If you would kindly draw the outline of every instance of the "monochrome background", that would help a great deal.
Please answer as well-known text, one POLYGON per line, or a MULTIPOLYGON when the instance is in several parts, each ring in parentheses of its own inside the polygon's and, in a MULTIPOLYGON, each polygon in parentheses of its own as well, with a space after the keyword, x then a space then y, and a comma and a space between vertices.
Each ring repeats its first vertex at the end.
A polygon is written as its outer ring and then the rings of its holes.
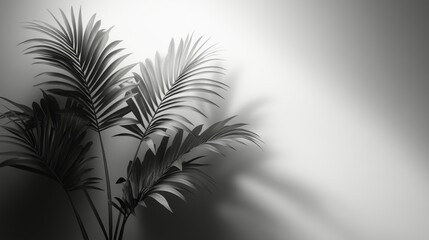
MULTIPOLYGON (((59 15, 58 7, 67 11, 81 7, 85 21, 95 12, 105 28, 112 26, 111 39, 122 39, 121 47, 132 54, 125 62, 132 63, 153 57, 157 50, 165 54, 171 38, 179 39, 190 34, 207 36, 221 47, 227 73, 224 80, 231 86, 222 114, 238 114, 240 120, 250 123, 250 128, 260 134, 265 143, 265 151, 253 159, 245 154, 230 162, 219 167, 216 174, 224 191, 219 196, 202 193, 191 195, 189 203, 177 202, 173 204, 174 215, 156 206, 139 210, 137 218, 128 222, 126 239, 271 239, 275 240, 290 239, 422 240, 429 239, 429 78, 429 4, 424 1, 309 1, 270 0, 164 1, 59 1, 49 0, 31 1, 16 0, 0 2, 0 95, 28 105, 41 94, 32 86, 37 82, 33 78, 40 70, 29 56, 22 55, 24 47, 16 45, 32 36, 32 32, 23 29, 23 22, 35 20, 52 21, 47 9, 59 15)), ((44 179, 13 169, 0 169, 0 239, 78 239, 80 234, 72 212, 58 187, 44 179)), ((114 179, 124 173, 129 159, 120 156, 135 148, 135 143, 112 139, 107 147, 114 179)))

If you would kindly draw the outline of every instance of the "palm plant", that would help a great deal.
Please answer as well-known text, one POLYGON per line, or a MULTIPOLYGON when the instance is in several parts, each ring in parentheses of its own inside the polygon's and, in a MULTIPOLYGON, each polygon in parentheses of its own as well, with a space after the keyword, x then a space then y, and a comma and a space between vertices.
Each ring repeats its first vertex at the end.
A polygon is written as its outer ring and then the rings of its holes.
POLYGON ((95 21, 94 14, 84 27, 81 10, 76 15, 72 7, 70 17, 60 10, 62 21, 50 13, 58 26, 39 21, 30 23, 25 27, 38 32, 43 36, 24 41, 23 44, 30 44, 25 53, 35 55, 36 63, 48 65, 51 69, 38 75, 49 79, 37 85, 43 87, 43 99, 30 107, 2 98, 15 107, 1 115, 1 119, 9 119, 9 123, 2 127, 9 133, 3 142, 20 147, 21 151, 11 151, 0 153, 12 157, 0 163, 0 167, 9 166, 46 176, 60 183, 66 192, 73 207, 84 239, 90 239, 68 192, 80 189, 84 192, 106 240, 122 239, 128 217, 135 212, 137 205, 146 206, 146 199, 152 198, 171 212, 165 192, 184 199, 183 190, 197 189, 198 183, 214 181, 201 169, 208 164, 199 161, 213 156, 197 150, 205 149, 222 156, 225 148, 235 149, 236 144, 259 143, 259 136, 245 128, 243 123, 230 124, 230 118, 205 127, 203 123, 195 127, 196 123, 190 116, 209 117, 199 107, 201 103, 216 106, 215 98, 223 98, 221 92, 227 90, 228 86, 217 79, 225 70, 217 64, 217 52, 214 45, 207 46, 208 40, 201 37, 194 40, 191 35, 177 45, 173 39, 164 58, 157 52, 154 61, 148 59, 140 65, 140 73, 128 74, 136 64, 120 67, 127 55, 118 56, 123 49, 115 49, 120 41, 108 42, 109 30, 101 29, 101 21, 95 21), (124 185, 122 197, 115 197, 113 202, 108 164, 101 133, 111 127, 120 127, 126 131, 114 135, 137 138, 139 142, 133 157, 129 162, 125 177, 120 177, 116 183, 124 185), (107 197, 107 226, 91 198, 90 189, 101 189, 96 184, 100 179, 93 176, 87 163, 95 157, 88 157, 92 143, 85 138, 89 130, 98 137, 101 150, 107 197), (139 154, 143 142, 147 146, 142 159, 139 154), (113 224, 114 209, 118 210, 116 225, 113 224))
POLYGON ((72 7, 70 20, 61 9, 63 24, 52 14, 51 15, 57 23, 58 27, 42 22, 29 23, 27 28, 38 31, 46 36, 41 38, 33 38, 23 42, 33 44, 27 48, 26 54, 36 54, 37 63, 45 64, 54 67, 55 71, 44 72, 40 75, 55 77, 55 80, 46 81, 41 84, 47 87, 48 92, 72 99, 82 105, 81 111, 89 123, 89 128, 97 133, 102 151, 108 202, 109 227, 108 238, 112 238, 112 198, 108 166, 101 131, 120 124, 134 123, 133 119, 123 118, 129 111, 128 107, 122 104, 134 95, 123 97, 124 93, 132 89, 135 84, 127 84, 131 78, 124 77, 134 65, 130 65, 117 69, 118 65, 128 56, 116 57, 124 49, 114 49, 121 41, 114 41, 108 44, 109 30, 100 29, 101 21, 95 22, 94 14, 84 28, 80 9, 77 20, 72 7))

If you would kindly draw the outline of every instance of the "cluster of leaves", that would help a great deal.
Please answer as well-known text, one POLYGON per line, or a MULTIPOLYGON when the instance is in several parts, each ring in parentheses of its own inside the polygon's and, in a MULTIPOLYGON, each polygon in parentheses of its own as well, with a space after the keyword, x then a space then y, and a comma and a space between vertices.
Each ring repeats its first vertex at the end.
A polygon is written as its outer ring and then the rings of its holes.
POLYGON ((59 183, 67 191, 71 191, 81 189, 100 189, 95 185, 100 179, 96 177, 92 177, 90 163, 95 157, 87 157, 89 151, 93 143, 86 140, 87 126, 87 122, 70 110, 77 108, 77 106, 68 101, 62 109, 56 98, 45 93, 39 104, 35 102, 32 104, 32 108, 12 102, 19 110, 11 110, 0 116, 0 118, 7 118, 13 126, 4 125, 0 126, 10 134, 2 136, 1 142, 10 144, 17 149, 11 151, 1 152, 1 154, 9 156, 9 158, 0 163, 0 167, 7 166, 29 171, 43 175, 59 183))
POLYGON ((130 161, 127 170, 127 179, 121 178, 116 183, 123 183, 123 195, 122 199, 116 198, 119 203, 114 206, 125 215, 132 213, 137 205, 146 206, 145 198, 153 198, 168 210, 172 211, 166 199, 163 195, 166 193, 170 193, 184 200, 186 200, 181 192, 188 189, 196 189, 195 183, 199 182, 200 178, 207 179, 211 179, 200 168, 208 165, 205 163, 198 163, 198 160, 206 157, 205 152, 196 152, 199 154, 193 155, 189 154, 193 149, 202 148, 223 156, 222 148, 227 148, 236 149, 232 146, 237 143, 246 144, 244 141, 249 141, 257 144, 258 136, 254 133, 248 130, 241 128, 244 124, 235 124, 227 125, 230 118, 216 123, 204 130, 202 124, 196 127, 185 136, 182 129, 178 130, 170 144, 169 143, 170 138, 166 136, 162 138, 161 142, 154 153, 152 149, 147 150, 142 162, 138 157, 134 161, 130 161))
MULTIPOLYGON (((216 78, 225 70, 217 64, 217 52, 214 45, 208 46, 203 36, 195 40, 190 36, 176 44, 173 39, 164 58, 157 52, 153 61, 149 59, 139 64, 141 73, 128 74, 136 64, 119 67, 128 55, 118 56, 123 49, 116 49, 120 41, 109 42, 109 30, 101 29, 101 21, 95 21, 94 14, 84 27, 81 11, 76 16, 72 7, 70 18, 61 10, 62 21, 50 13, 58 26, 42 22, 31 22, 26 27, 43 35, 23 42, 30 45, 24 52, 35 55, 36 63, 48 65, 52 70, 38 74, 48 79, 37 85, 43 87, 43 98, 30 107, 2 98, 15 108, 1 115, 0 119, 8 119, 9 123, 2 126, 8 133, 3 141, 20 149, 0 153, 10 157, 0 163, 0 167, 9 166, 43 175, 60 183, 66 192, 83 189, 101 228, 106 240, 122 239, 126 220, 130 214, 134 214, 137 206, 146 206, 146 200, 151 197, 171 212, 165 193, 172 194, 184 200, 183 191, 197 188, 197 183, 210 178, 201 168, 208 165, 199 161, 207 156, 199 152, 192 155, 193 150, 201 148, 223 156, 223 148, 235 149, 236 144, 259 143, 259 136, 244 128, 245 124, 231 124, 230 118, 208 126, 194 123, 189 116, 202 116, 207 118, 208 114, 201 110, 199 104, 218 106, 214 99, 223 98, 221 93, 229 87, 216 78), (108 163, 103 144, 101 132, 112 127, 120 126, 124 131, 116 135, 137 138, 139 142, 135 155, 129 162, 125 177, 120 178, 117 182, 123 185, 123 195, 112 200, 108 163), (88 131, 98 134, 104 166, 108 208, 108 232, 87 190, 101 188, 97 184, 100 179, 93 176, 89 163, 96 157, 90 157, 92 142, 87 140, 88 131), (118 210, 117 228, 113 231, 113 207, 118 210), (138 154, 143 142, 147 145, 146 151, 141 159, 138 154)), ((88 235, 69 194, 84 239, 89 239, 88 235)))

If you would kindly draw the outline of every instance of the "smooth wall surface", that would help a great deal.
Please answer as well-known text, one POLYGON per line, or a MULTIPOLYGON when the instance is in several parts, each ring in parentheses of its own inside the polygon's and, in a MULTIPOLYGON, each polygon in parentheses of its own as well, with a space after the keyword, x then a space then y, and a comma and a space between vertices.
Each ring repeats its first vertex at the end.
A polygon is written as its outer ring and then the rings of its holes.
MULTIPOLYGON (((299 239, 420 240, 429 239, 429 110, 428 105, 429 77, 429 5, 423 1, 299 1, 278 0, 262 1, 227 0, 209 1, 27 1, 18 0, 0 2, 0 95, 29 105, 40 92, 31 86, 38 82, 32 79, 40 70, 17 44, 34 35, 22 27, 24 22, 34 20, 53 22, 46 8, 58 15, 58 9, 82 8, 85 21, 95 12, 105 28, 114 27, 110 39, 122 39, 121 47, 132 53, 126 63, 131 63, 154 57, 155 51, 165 53, 171 38, 178 39, 192 33, 207 36, 221 47, 228 73, 225 77, 231 88, 222 113, 229 115, 237 114, 262 136, 266 148, 261 160, 223 166, 240 169, 228 175, 224 183, 229 189, 222 197, 196 196, 188 204, 176 203, 177 214, 172 216, 160 209, 141 211, 142 217, 129 223, 128 239, 139 239, 143 235, 150 239, 285 239, 299 239)), ((63 234, 72 239, 79 238, 78 226, 74 223, 70 209, 61 206, 62 197, 49 197, 49 188, 56 189, 45 181, 12 169, 0 169, 0 239, 2 232, 9 240, 31 235, 35 239, 57 239, 63 234)), ((134 148, 135 143, 123 143, 123 153, 113 150, 115 139, 108 149, 113 159, 129 158, 128 150, 134 148)), ((124 173, 127 160, 111 162, 114 178, 124 173)))

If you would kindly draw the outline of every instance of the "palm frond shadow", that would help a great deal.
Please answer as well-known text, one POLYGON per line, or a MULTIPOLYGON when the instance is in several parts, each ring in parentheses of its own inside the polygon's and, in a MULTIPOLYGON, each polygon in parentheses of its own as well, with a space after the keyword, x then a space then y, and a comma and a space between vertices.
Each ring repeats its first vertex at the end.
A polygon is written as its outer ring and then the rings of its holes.
MULTIPOLYGON (((265 210, 261 209, 245 199, 238 193, 242 190, 234 184, 236 176, 245 175, 256 181, 272 188, 286 200, 311 215, 314 219, 322 221, 327 227, 333 230, 344 239, 360 239, 356 233, 351 231, 347 226, 330 215, 324 204, 327 200, 318 192, 304 185, 292 178, 288 178, 279 180, 259 166, 271 160, 271 153, 265 149, 263 154, 251 154, 231 155, 229 160, 217 162, 214 166, 208 170, 209 176, 216 176, 218 198, 205 198, 204 208, 200 211, 205 211, 210 207, 213 211, 206 212, 205 217, 209 216, 213 218, 208 221, 208 225, 221 226, 224 232, 221 236, 215 230, 212 234, 213 229, 201 226, 205 230, 192 235, 189 239, 211 239, 211 235, 215 239, 229 239, 233 240, 244 239, 255 239, 268 238, 272 232, 282 228, 283 232, 282 238, 297 240, 309 239, 302 235, 301 231, 297 230, 297 226, 292 216, 279 227, 277 222, 265 210), (221 205, 226 205, 231 214, 237 213, 232 220, 222 215, 219 209, 221 205), (256 219, 246 225, 247 218, 256 219), (240 231, 236 229, 241 227, 246 228, 240 231), (269 225, 277 225, 274 229, 269 225), (239 213, 246 213, 242 217, 239 213)), ((248 103, 236 111, 240 119, 244 119, 254 127, 262 124, 264 119, 260 112, 269 104, 270 99, 264 98, 248 103)), ((221 110, 215 109, 211 114, 221 118, 225 117, 234 98, 234 91, 239 73, 235 71, 227 75, 229 85, 233 91, 229 91, 225 97, 225 101, 221 106, 221 110)), ((188 232, 180 230, 188 225, 199 225, 197 221, 186 221, 186 219, 195 219, 193 214, 184 206, 177 204, 177 208, 185 209, 183 218, 178 217, 171 221, 171 228, 176 228, 176 232, 180 232, 186 237, 188 232), (186 222, 182 225, 177 226, 177 222, 186 222)), ((175 236, 159 231, 153 233, 153 237, 162 235, 161 239, 169 239, 175 236)), ((153 224, 149 229, 153 228, 167 217, 157 218, 158 222, 153 224)), ((245 150, 252 152, 252 145, 245 150)), ((152 224, 147 219, 146 224, 152 224)), ((273 239, 278 239, 278 236, 273 236, 273 239)), ((271 204, 267 200, 266 205, 271 204)))
POLYGON ((230 195, 221 205, 220 211, 220 220, 226 224, 225 229, 229 227, 242 233, 231 239, 259 239, 263 236, 274 239, 281 239, 285 238, 293 240, 328 239, 363 239, 361 235, 353 230, 346 224, 338 218, 332 212, 332 202, 338 202, 334 208, 338 209, 344 209, 338 201, 338 200, 324 194, 292 178, 279 177, 274 175, 268 171, 263 171, 254 167, 245 173, 241 172, 241 176, 245 176, 248 185, 239 184, 238 186, 229 189, 230 195), (270 194, 262 198, 257 195, 264 195, 265 191, 250 190, 252 185, 264 187, 274 194, 275 201, 271 201, 270 194), (280 215, 273 214, 273 211, 278 212, 280 215), (252 199, 253 195, 257 200, 252 199))

